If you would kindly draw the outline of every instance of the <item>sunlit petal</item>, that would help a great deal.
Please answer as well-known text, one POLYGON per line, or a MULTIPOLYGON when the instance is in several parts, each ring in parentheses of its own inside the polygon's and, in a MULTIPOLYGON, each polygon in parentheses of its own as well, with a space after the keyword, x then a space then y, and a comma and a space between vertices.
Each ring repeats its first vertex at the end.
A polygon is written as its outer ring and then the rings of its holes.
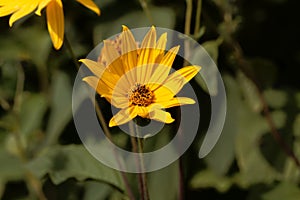
POLYGON ((153 63, 155 62, 155 56, 152 51, 156 50, 155 49, 156 43, 156 31, 154 27, 152 26, 151 28, 144 38, 144 39, 141 44, 140 49, 140 53, 137 65, 139 66, 142 65, 153 63))
POLYGON ((102 96, 111 96, 112 92, 109 88, 105 87, 103 87, 99 86, 99 78, 98 78, 94 76, 88 76, 83 78, 83 81, 87 82, 96 92, 102 96))
POLYGON ((11 14, 19 9, 19 6, 15 5, 6 5, 2 7, 0 7, 0 17, 1 17, 11 14))
POLYGON ((52 0, 48 5, 46 9, 47 17, 47 23, 48 29, 53 45, 55 49, 60 49, 61 45, 62 47, 64 36, 64 19, 63 8, 61 0, 52 0))
POLYGON ((35 13, 36 14, 39 16, 41 16, 41 10, 47 6, 51 0, 44 0, 40 2, 38 6, 38 8, 35 13))
POLYGON ((91 0, 75 0, 80 3, 84 6, 93 11, 98 15, 100 15, 100 10, 96 4, 91 0))
POLYGON ((151 119, 152 119, 166 123, 170 123, 174 122, 174 119, 172 118, 170 113, 162 110, 156 109, 155 110, 149 113, 150 120, 151 119))
POLYGON ((163 85, 157 84, 157 86, 152 86, 152 84, 150 85, 154 88, 158 88, 157 89, 153 91, 156 98, 155 102, 160 101, 168 101, 172 99, 173 99, 173 97, 177 94, 173 93, 173 92, 170 88, 166 87, 163 85))
POLYGON ((165 49, 166 49, 167 37, 167 33, 163 33, 160 37, 156 44, 155 50, 156 48, 155 55, 156 53, 155 57, 156 57, 155 63, 160 63, 162 58, 163 58, 165 49))
POLYGON ((104 67, 101 63, 97 62, 87 59, 80 59, 79 62, 81 62, 87 66, 91 72, 97 76, 97 77, 101 77, 103 73, 105 70, 105 65, 104 67))
POLYGON ((162 59, 160 63, 162 63, 160 64, 168 67, 172 67, 173 61, 174 63, 175 57, 176 57, 179 50, 179 47, 181 46, 178 46, 174 47, 168 51, 164 57, 162 59))
POLYGON ((27 15, 33 11, 37 6, 37 2, 35 1, 34 1, 30 3, 26 3, 23 7, 22 5, 22 9, 17 10, 19 11, 14 12, 14 14, 10 17, 9 21, 9 25, 12 26, 14 22, 23 17, 27 15))
POLYGON ((122 61, 121 62, 120 55, 114 46, 110 41, 104 41, 104 46, 102 51, 102 55, 104 55, 105 60, 108 67, 112 72, 118 74, 120 77, 125 72, 122 61))
POLYGON ((122 39, 121 48, 122 56, 124 64, 125 71, 128 71, 133 68, 137 66, 137 45, 135 40, 130 30, 125 26, 123 26, 123 31, 121 35, 121 41, 122 39))
POLYGON ((176 71, 170 75, 168 77, 164 83, 163 82, 164 87, 166 87, 171 90, 174 95, 176 95, 188 81, 189 81, 198 73, 201 68, 202 67, 196 66, 188 66, 176 71))
POLYGON ((176 97, 168 101, 157 101, 157 104, 161 105, 164 108, 169 108, 177 106, 185 105, 189 104, 193 104, 196 102, 193 99, 185 97, 176 97))
POLYGON ((120 110, 118 113, 113 116, 109 123, 109 127, 111 127, 124 124, 128 122, 137 116, 137 114, 135 110, 135 107, 128 107, 128 108, 120 110))

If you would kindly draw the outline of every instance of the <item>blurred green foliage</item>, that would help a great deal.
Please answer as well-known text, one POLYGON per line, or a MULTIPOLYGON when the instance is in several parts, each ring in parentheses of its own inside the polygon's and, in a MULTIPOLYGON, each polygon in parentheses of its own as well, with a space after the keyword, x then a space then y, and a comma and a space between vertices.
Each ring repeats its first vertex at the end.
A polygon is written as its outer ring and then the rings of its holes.
MULTIPOLYGON (((264 108, 267 104, 270 116, 283 141, 292 149, 296 157, 300 160, 300 58, 298 16, 299 1, 295 0, 211 0, 203 0, 201 16, 201 32, 193 35, 212 57, 219 67, 226 87, 228 106, 226 122, 220 139, 211 153, 201 161, 197 157, 205 127, 201 127, 194 143, 180 160, 161 170, 147 174, 150 196, 154 200, 179 199, 179 164, 183 164, 184 196, 188 199, 223 199, 274 200, 278 199, 293 200, 300 199, 300 169, 293 160, 274 139, 264 108)), ((40 17, 32 15, 17 22, 12 28, 8 28, 8 17, 1 17, 0 22, 0 161, 0 198, 5 199, 36 199, 35 190, 41 188, 48 199, 111 199, 129 199, 120 173, 101 164, 92 157, 81 144, 72 120, 71 100, 72 84, 77 72, 72 57, 65 44, 59 52, 52 48, 46 28, 44 16, 40 17)), ((123 1, 119 0, 95 0, 96 4, 101 8, 102 14, 98 17, 89 12, 82 12, 81 6, 70 1, 64 1, 66 33, 77 58, 84 58, 94 46, 106 38, 119 32, 123 24, 133 28, 151 25, 138 0, 123 1)), ((149 8, 155 25, 184 32, 185 18, 185 0, 147 0, 149 8)), ((205 110, 210 106, 206 87, 201 77, 196 77, 194 83, 197 94, 203 100, 199 106, 205 110)), ((156 138, 148 140, 148 146, 158 146, 173 137, 168 128, 156 138)), ((113 130, 113 138, 122 148, 128 148, 128 140, 117 130, 113 130)), ((126 174, 135 195, 138 196, 136 174, 126 174)), ((195 28, 195 16, 197 1, 193 2, 192 26, 191 31, 195 28)), ((216 82, 215 73, 207 74, 212 82, 216 82)), ((205 112, 200 114, 202 119, 209 118, 210 114, 205 112)), ((216 87, 212 93, 218 92, 216 87)))

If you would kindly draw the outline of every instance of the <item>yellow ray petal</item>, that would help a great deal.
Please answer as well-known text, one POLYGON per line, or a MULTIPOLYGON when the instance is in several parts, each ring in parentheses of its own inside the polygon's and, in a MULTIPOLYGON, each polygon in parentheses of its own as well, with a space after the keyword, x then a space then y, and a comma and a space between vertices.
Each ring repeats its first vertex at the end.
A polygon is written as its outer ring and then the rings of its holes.
POLYGON ((119 108, 123 109, 128 107, 129 106, 129 102, 128 98, 124 95, 118 94, 113 94, 111 100, 111 104, 116 107, 119 108))
POLYGON ((121 47, 122 57, 123 59, 125 71, 128 71, 133 68, 137 66, 137 45, 135 40, 130 30, 125 26, 123 26, 123 31, 121 34, 121 42, 122 40, 121 47))
POLYGON ((155 46, 156 51, 154 52, 158 55, 155 55, 156 58, 155 63, 160 63, 162 58, 163 58, 165 49, 166 49, 167 37, 167 33, 163 33, 160 37, 156 44, 156 48, 155 46))
MULTIPOLYGON (((158 51, 155 49, 156 43, 156 31, 153 25, 144 38, 141 44, 140 52, 139 54, 137 66, 141 66, 145 65, 154 64, 155 62, 157 53, 154 52, 158 51)), ((150 76, 150 68, 146 67, 147 68, 139 68, 142 69, 147 69, 145 70, 137 70, 136 78, 138 82, 145 82, 146 76, 150 76)))
POLYGON ((109 127, 111 127, 124 124, 128 122, 133 119, 133 118, 137 116, 137 113, 135 111, 135 107, 131 107, 124 109, 120 110, 117 114, 113 116, 109 123, 109 127))
POLYGON ((80 3, 84 6, 93 11, 98 15, 100 15, 100 9, 98 7, 93 1, 89 0, 75 0, 80 3))
POLYGON ((150 120, 151 119, 152 119, 166 123, 170 123, 174 122, 174 119, 172 118, 170 113, 162 110, 156 109, 155 110, 149 113, 150 120))
POLYGON ((155 66, 150 78, 148 82, 153 84, 150 86, 148 86, 152 89, 150 90, 154 90, 158 87, 167 79, 170 69, 170 68, 160 64, 155 66))
POLYGON ((22 8, 17 11, 10 17, 9 21, 9 25, 12 26, 14 22, 23 17, 29 14, 34 11, 34 10, 37 6, 37 2, 36 1, 32 1, 34 2, 27 3, 22 6, 22 8))
POLYGON ((157 104, 161 105, 161 107, 165 108, 169 108, 173 107, 178 106, 189 104, 193 104, 196 102, 193 99, 185 97, 176 97, 168 101, 156 101, 157 104))
MULTIPOLYGON (((182 68, 179 70, 178 70, 170 75, 169 76, 164 83, 164 87, 166 87, 173 92, 175 96, 189 80, 190 81, 198 72, 202 68, 198 66, 188 66, 183 68, 182 68)), ((159 90, 160 88, 156 89, 159 90)))
POLYGON ((109 88, 105 87, 98 87, 100 81, 98 80, 100 79, 95 76, 88 76, 83 78, 83 81, 87 82, 98 94, 107 96, 111 96, 111 90, 109 88))
POLYGON ((64 33, 64 21, 63 6, 61 0, 52 0, 48 5, 46 9, 47 17, 47 23, 48 29, 53 45, 55 49, 60 49, 63 43, 64 33))
POLYGON ((81 62, 87 66, 91 72, 97 76, 97 77, 101 77, 103 73, 105 70, 105 65, 104 67, 101 63, 97 62, 87 59, 80 59, 79 62, 81 62))
POLYGON ((156 31, 153 25, 146 35, 143 40, 141 44, 140 51, 140 53, 138 61, 138 66, 151 63, 154 63, 155 59, 154 55, 152 52, 156 45, 156 31))
POLYGON ((123 68, 124 68, 121 59, 119 52, 117 51, 115 47, 111 42, 112 41, 106 41, 105 39, 104 44, 104 46, 101 53, 104 57, 105 55, 105 60, 108 68, 114 73, 118 74, 120 77, 125 72, 123 68))
POLYGON ((172 67, 172 65, 174 61, 175 57, 176 57, 179 50, 180 46, 176 46, 176 47, 171 48, 162 59, 160 63, 162 63, 160 64, 168 67, 172 67))
POLYGON ((9 15, 11 14, 19 9, 20 9, 20 5, 19 7, 18 4, 14 5, 14 4, 5 5, 7 4, 3 5, 3 7, 0 7, 0 17, 7 16, 5 15, 9 15))
POLYGON ((139 106, 135 106, 135 110, 136 110, 138 116, 140 116, 144 118, 148 117, 149 111, 148 113, 148 108, 147 107, 139 106))
POLYGON ((40 2, 38 6, 38 8, 35 13, 36 15, 41 16, 41 10, 46 7, 51 0, 44 0, 40 2))
POLYGON ((157 84, 157 86, 150 84, 150 87, 152 87, 152 88, 150 88, 153 92, 155 97, 155 102, 163 102, 170 101, 176 94, 173 93, 171 89, 166 87, 163 85, 157 84), (156 90, 152 90, 152 89, 153 88, 158 88, 156 90))
MULTIPOLYGON (((160 63, 151 74, 151 78, 149 80, 150 83, 157 83, 155 84, 150 86, 152 90, 155 90, 157 87, 154 86, 160 86, 160 84, 164 82, 167 78, 169 74, 172 64, 176 56, 179 49, 179 46, 178 46, 169 50, 165 56, 162 59, 160 63)), ((148 73, 150 73, 149 71, 148 73)))
POLYGON ((101 95, 101 97, 107 98, 106 99, 107 101, 111 103, 112 101, 112 90, 110 88, 106 87, 105 88, 105 84, 95 76, 89 76, 84 78, 83 77, 83 82, 84 81, 90 85, 97 93, 101 95))

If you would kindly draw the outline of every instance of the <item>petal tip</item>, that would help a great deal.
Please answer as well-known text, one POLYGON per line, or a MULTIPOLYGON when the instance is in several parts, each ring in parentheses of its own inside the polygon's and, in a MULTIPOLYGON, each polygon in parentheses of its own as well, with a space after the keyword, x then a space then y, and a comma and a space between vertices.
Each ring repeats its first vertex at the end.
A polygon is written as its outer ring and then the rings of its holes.
POLYGON ((89 59, 83 58, 81 59, 79 59, 78 62, 83 63, 84 63, 89 59))
POLYGON ((127 26, 126 25, 122 25, 123 32, 126 31, 128 31, 129 30, 127 26))
POLYGON ((41 10, 37 10, 35 13, 36 15, 41 16, 41 10))
POLYGON ((202 67, 200 66, 194 66, 198 72, 200 71, 202 67))
POLYGON ((15 21, 16 20, 12 20, 10 17, 9 22, 9 26, 12 27, 15 21))
POLYGON ((116 126, 116 123, 112 120, 110 120, 109 124, 109 128, 110 127, 116 126))
POLYGON ((101 15, 101 11, 99 8, 95 9, 94 13, 95 12, 99 17, 101 15))

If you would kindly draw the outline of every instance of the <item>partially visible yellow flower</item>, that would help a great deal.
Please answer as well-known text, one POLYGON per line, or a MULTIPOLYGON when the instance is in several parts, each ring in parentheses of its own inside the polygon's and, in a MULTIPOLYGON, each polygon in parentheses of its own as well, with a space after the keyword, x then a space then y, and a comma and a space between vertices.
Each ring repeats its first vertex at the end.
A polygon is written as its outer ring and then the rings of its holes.
MULTIPOLYGON (((9 25, 12 26, 14 22, 27 15, 34 11, 37 15, 41 16, 41 10, 46 7, 47 23, 48 29, 53 45, 55 49, 60 49, 63 43, 64 33, 64 18, 62 0, 0 0, 0 17, 6 16, 12 14, 9 20, 9 25)), ((91 10, 100 15, 100 11, 96 4, 91 0, 75 0, 91 10)))
POLYGON ((94 75, 85 77, 82 79, 97 91, 101 96, 105 98, 114 106, 121 109, 109 122, 109 127, 120 125, 126 123, 137 116, 157 120, 166 123, 172 123, 174 120, 169 113, 164 110, 171 107, 195 103, 195 100, 185 97, 175 97, 185 84, 193 78, 200 70, 200 66, 187 66, 169 75, 174 60, 179 49, 179 46, 173 47, 167 52, 165 52, 167 40, 167 33, 162 34, 158 40, 156 40, 156 31, 153 26, 146 35, 139 46, 131 32, 127 27, 123 26, 123 32, 114 41, 108 40, 104 41, 104 46, 97 62, 87 59, 79 60, 89 68, 94 75))

